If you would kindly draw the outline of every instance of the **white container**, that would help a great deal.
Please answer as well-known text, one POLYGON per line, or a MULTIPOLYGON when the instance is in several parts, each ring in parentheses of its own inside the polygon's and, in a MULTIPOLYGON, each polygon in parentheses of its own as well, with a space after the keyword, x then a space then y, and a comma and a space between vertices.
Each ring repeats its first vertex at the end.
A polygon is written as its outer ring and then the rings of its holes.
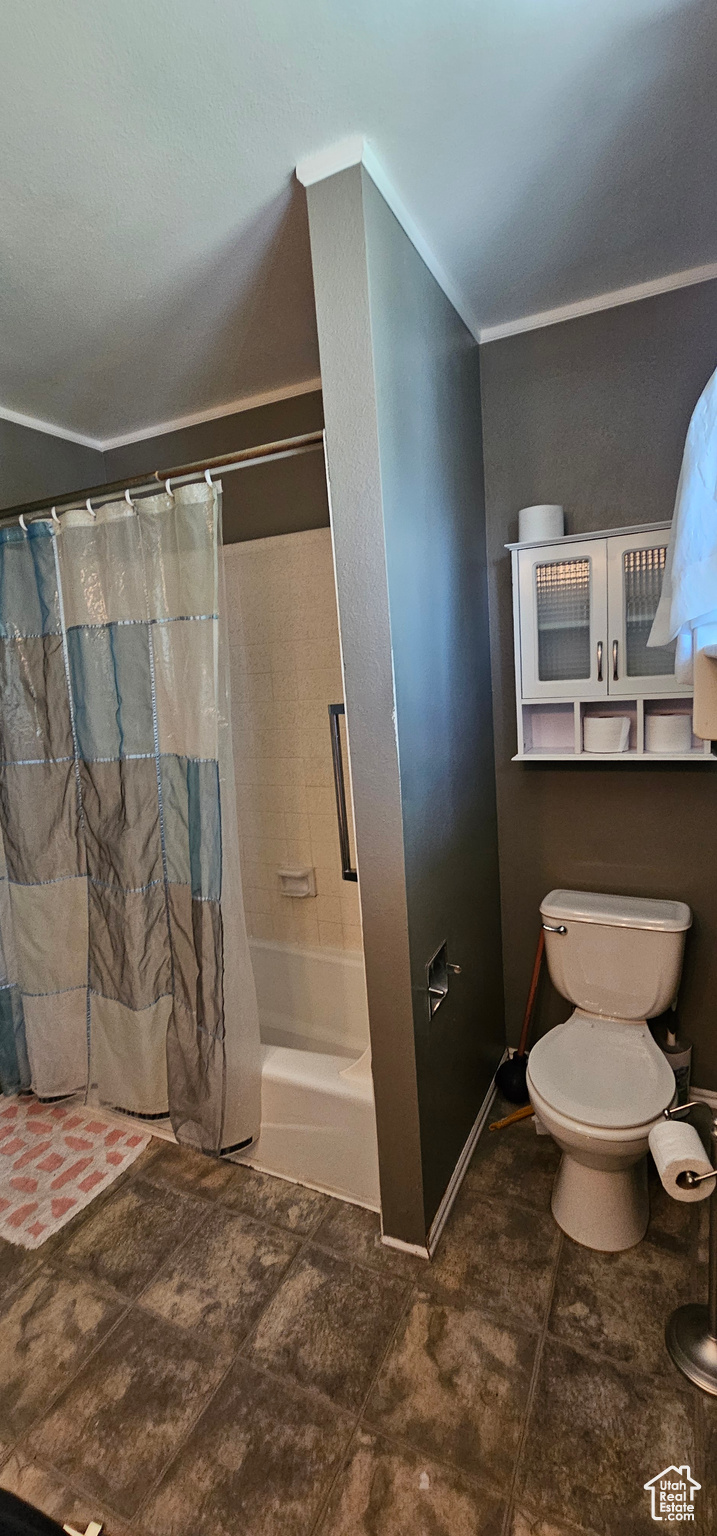
POLYGON ((530 542, 556 539, 564 536, 564 510, 562 506, 551 504, 539 504, 519 510, 519 542, 530 542))
POLYGON ((645 751, 657 753, 684 753, 690 751, 692 746, 692 718, 690 714, 678 713, 669 714, 645 713, 645 751))
POLYGON ((627 751, 629 746, 630 724, 629 717, 619 715, 611 716, 603 716, 585 715, 583 722, 583 748, 585 752, 604 753, 617 753, 627 751))

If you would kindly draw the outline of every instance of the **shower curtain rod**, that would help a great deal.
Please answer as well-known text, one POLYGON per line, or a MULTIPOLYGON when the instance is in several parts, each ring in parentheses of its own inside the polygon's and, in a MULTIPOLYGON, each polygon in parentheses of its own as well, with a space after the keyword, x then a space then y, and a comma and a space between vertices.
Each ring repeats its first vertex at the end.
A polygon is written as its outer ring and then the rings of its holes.
POLYGON ((126 490, 156 492, 158 482, 186 483, 210 470, 221 470, 226 474, 247 467, 256 462, 276 460, 300 455, 317 450, 323 445, 324 434, 322 429, 307 434, 260 445, 188 464, 147 473, 85 488, 53 498, 45 498, 31 503, 19 504, 0 513, 0 525, 17 520, 22 515, 26 517, 35 513, 48 512, 52 506, 65 509, 86 501, 103 503, 126 490))

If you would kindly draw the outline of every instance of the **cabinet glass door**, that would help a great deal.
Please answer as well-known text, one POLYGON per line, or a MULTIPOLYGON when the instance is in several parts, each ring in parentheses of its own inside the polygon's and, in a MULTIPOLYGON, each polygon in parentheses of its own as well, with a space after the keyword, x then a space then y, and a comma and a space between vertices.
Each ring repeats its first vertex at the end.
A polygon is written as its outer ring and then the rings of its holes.
POLYGON ((519 551, 523 697, 591 696, 606 692, 606 637, 605 546, 603 539, 590 542, 537 547, 519 551))
POLYGON ((624 695, 638 690, 650 693, 690 694, 691 689, 676 684, 674 675, 675 641, 666 647, 649 648, 647 642, 658 605, 666 563, 667 543, 666 534, 656 538, 654 533, 619 536, 608 541, 609 628, 610 632, 609 692, 624 695))

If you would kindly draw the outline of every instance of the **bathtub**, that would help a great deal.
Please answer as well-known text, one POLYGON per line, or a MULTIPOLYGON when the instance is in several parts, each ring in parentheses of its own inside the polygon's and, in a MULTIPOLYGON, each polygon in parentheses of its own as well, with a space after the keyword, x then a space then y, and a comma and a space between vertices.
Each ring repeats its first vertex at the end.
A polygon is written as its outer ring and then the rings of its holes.
POLYGON ((256 984, 262 1045, 262 1116, 260 1136, 247 1152, 232 1158, 256 1169, 304 1184, 374 1210, 380 1210, 377 1145, 363 956, 352 952, 324 949, 307 949, 273 940, 249 941, 256 984))

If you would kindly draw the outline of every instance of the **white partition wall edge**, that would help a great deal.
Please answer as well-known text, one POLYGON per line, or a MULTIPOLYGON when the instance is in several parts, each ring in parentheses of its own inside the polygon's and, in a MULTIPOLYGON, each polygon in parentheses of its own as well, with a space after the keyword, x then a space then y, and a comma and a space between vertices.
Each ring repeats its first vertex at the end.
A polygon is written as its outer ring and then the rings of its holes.
POLYGON ((326 427, 327 465, 343 662, 346 715, 350 746, 379 1148, 383 1231, 423 1248, 425 1233, 399 769, 378 439, 360 167, 356 165, 307 189, 326 427))
POLYGON ((331 519, 343 660, 375 1088, 384 1235, 421 1250, 458 1166, 504 1047, 497 847, 488 625, 478 346, 399 211, 369 173, 360 140, 350 141, 302 171, 307 193, 324 405, 331 519), (437 1010, 429 1005, 428 964, 444 944, 458 970, 437 1010))

